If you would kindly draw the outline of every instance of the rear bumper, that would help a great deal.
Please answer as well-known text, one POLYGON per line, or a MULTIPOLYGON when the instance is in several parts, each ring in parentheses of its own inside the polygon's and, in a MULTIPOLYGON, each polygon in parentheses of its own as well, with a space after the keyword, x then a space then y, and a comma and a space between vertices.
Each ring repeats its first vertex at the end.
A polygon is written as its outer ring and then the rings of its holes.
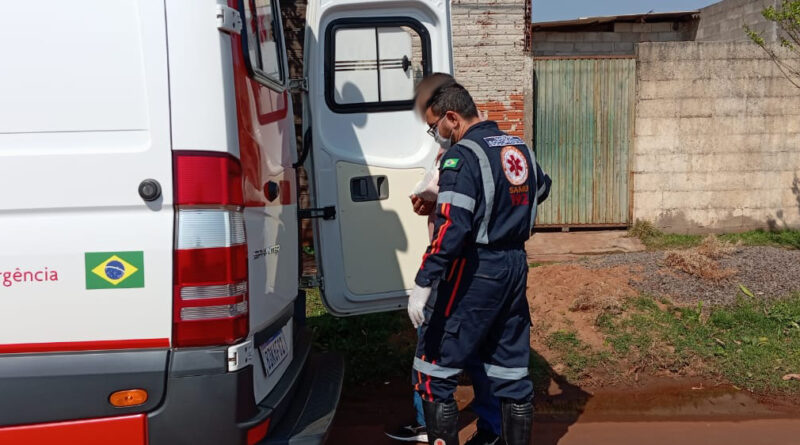
POLYGON ((227 372, 227 347, 190 349, 0 356, 0 443, 82 443, 88 445, 115 443, 125 445, 284 444, 321 444, 326 437, 341 391, 343 372, 342 359, 334 354, 311 354, 311 334, 306 328, 295 331, 293 359, 281 379, 265 399, 256 404, 253 395, 253 365, 234 372, 227 372), (115 408, 108 403, 108 395, 118 389, 143 388, 151 395, 144 405, 126 408, 115 408))
MULTIPOLYGON (((148 416, 149 445, 161 445, 248 444, 247 432, 261 425, 269 419, 270 425, 267 435, 259 444, 321 444, 326 436, 338 401, 342 385, 343 369, 341 358, 328 354, 311 354, 311 334, 306 330, 299 330, 295 337, 294 358, 281 380, 266 399, 256 404, 252 396, 252 365, 236 372, 206 373, 194 373, 185 369, 179 374, 170 371, 164 403, 148 416)), ((180 367, 180 358, 177 352, 171 368, 180 367)))
POLYGON ((341 356, 331 353, 313 355, 300 384, 300 388, 293 398, 286 415, 279 424, 275 425, 269 435, 258 445, 316 445, 324 443, 331 425, 338 403, 341 391, 344 373, 344 364, 341 356))

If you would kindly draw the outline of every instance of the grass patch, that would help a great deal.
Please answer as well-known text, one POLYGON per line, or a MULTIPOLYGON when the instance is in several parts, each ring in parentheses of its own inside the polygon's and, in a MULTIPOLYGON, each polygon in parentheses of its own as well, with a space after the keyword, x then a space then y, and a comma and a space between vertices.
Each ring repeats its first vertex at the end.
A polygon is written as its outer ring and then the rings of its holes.
POLYGON ((668 370, 677 372, 690 364, 695 353, 687 347, 693 342, 697 340, 696 336, 680 337, 687 324, 692 324, 697 318, 692 311, 670 307, 663 309, 650 297, 643 296, 628 301, 620 315, 602 314, 595 323, 606 336, 606 341, 611 347, 616 358, 623 359, 638 371, 649 371, 668 370))
MULTIPOLYGON (((649 250, 680 249, 696 247, 703 243, 704 237, 700 235, 672 234, 663 233, 648 221, 637 220, 629 230, 629 235, 640 239, 649 250)), ((740 244, 748 246, 773 246, 800 249, 800 230, 766 231, 761 229, 740 233, 735 233, 718 235, 717 238, 721 241, 733 244, 740 244)))
POLYGON ((558 354, 565 367, 563 373, 569 380, 577 380, 584 376, 593 368, 597 366, 604 360, 609 358, 606 353, 595 351, 579 339, 575 331, 558 330, 549 334, 545 340, 548 348, 558 354))
POLYGON ((629 230, 629 235, 633 237, 639 238, 648 249, 653 250, 673 249, 694 247, 700 244, 703 238, 697 235, 666 234, 658 230, 651 222, 643 220, 637 220, 629 230))
POLYGON ((719 235, 720 240, 729 242, 734 244, 739 243, 749 246, 766 246, 787 247, 800 249, 800 230, 764 231, 766 230, 755 230, 747 232, 735 234, 727 234, 719 235))
POLYGON ((650 297, 642 297, 629 301, 622 315, 600 315, 596 324, 605 335, 616 357, 625 359, 638 369, 662 370, 666 369, 676 372, 691 366, 703 368, 694 370, 723 376, 734 385, 761 393, 799 393, 800 385, 795 381, 782 381, 782 375, 800 371, 800 294, 788 299, 770 302, 744 297, 731 306, 707 309, 700 305, 690 308, 656 304, 650 297))
POLYGON ((388 378, 410 376, 413 357, 416 344, 416 335, 405 311, 362 315, 343 318, 334 317, 327 312, 322 303, 318 289, 308 290, 306 306, 307 324, 314 334, 314 345, 319 349, 325 351, 332 350, 343 354, 347 368, 345 379, 347 385, 351 385, 384 380, 388 378))

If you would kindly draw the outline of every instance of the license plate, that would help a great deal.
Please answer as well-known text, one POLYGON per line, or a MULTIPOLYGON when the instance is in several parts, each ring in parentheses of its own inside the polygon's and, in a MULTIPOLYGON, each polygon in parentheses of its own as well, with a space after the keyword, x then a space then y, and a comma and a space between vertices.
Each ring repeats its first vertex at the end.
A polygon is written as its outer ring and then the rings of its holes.
POLYGON ((270 375, 276 370, 289 354, 289 349, 282 329, 272 337, 264 344, 260 348, 261 355, 267 371, 267 374, 270 375))

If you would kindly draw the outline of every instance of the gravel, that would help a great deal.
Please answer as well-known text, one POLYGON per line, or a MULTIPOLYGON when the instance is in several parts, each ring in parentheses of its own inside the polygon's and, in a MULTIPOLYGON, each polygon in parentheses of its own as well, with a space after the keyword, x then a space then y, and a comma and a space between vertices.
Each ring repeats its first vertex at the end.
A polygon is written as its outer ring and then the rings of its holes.
POLYGON ((720 269, 732 269, 737 272, 730 278, 717 282, 697 277, 669 267, 663 263, 666 252, 651 252, 620 254, 591 258, 581 261, 582 265, 590 269, 595 269, 619 266, 631 266, 633 277, 630 284, 639 291, 650 295, 667 297, 676 303, 695 304, 701 301, 705 304, 715 305, 732 303, 741 292, 739 286, 743 285, 754 293, 757 297, 771 299, 781 298, 800 291, 800 250, 790 250, 773 247, 738 247, 733 253, 719 261, 720 269))

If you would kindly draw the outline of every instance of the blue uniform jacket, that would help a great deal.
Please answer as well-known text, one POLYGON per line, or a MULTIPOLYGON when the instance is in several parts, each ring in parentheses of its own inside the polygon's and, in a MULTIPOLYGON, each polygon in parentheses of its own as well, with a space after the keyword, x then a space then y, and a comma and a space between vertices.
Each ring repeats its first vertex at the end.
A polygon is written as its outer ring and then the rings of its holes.
POLYGON ((460 142, 449 149, 443 156, 440 162, 439 197, 437 203, 433 239, 427 249, 415 281, 419 286, 428 287, 436 280, 442 278, 465 247, 478 245, 493 248, 523 248, 525 242, 531 235, 537 204, 543 202, 548 196, 551 182, 549 177, 543 173, 533 154, 520 138, 508 135, 499 130, 495 122, 485 121, 471 127, 460 142))

